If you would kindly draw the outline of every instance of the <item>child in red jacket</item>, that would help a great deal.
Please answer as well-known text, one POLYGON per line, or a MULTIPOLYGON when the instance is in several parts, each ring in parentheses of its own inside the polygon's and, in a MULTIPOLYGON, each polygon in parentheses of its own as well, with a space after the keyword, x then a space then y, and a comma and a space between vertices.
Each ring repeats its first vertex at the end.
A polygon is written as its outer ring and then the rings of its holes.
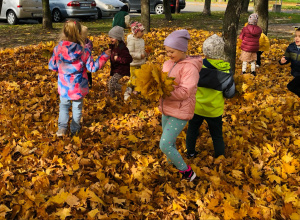
POLYGON ((258 15, 256 14, 251 14, 248 19, 248 25, 242 29, 241 33, 240 33, 239 37, 242 41, 241 48, 241 54, 240 59, 243 63, 242 64, 242 73, 245 74, 246 72, 247 66, 247 62, 250 62, 251 66, 251 74, 256 75, 255 69, 256 65, 255 63, 257 59, 257 53, 259 50, 259 39, 261 35, 262 31, 262 29, 258 26, 257 25, 258 19, 258 15))

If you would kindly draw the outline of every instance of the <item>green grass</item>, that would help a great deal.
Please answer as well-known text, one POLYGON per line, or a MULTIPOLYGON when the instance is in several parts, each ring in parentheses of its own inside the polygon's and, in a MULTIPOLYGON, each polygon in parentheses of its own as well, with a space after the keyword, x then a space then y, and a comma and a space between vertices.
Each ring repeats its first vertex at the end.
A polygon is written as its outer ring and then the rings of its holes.
MULTIPOLYGON (((38 43, 48 41, 57 41, 64 23, 53 23, 53 30, 49 31, 47 30, 43 30, 41 24, 25 24, 27 23, 13 26, 9 25, 0 25, 0 44, 0 48, 12 47, 38 43)), ((162 28, 166 27, 181 28, 192 28, 209 31, 220 32, 222 31, 224 12, 212 12, 212 16, 206 16, 201 13, 203 12, 196 12, 192 13, 172 14, 173 20, 168 22, 163 15, 151 15, 151 28, 162 28)), ((89 28, 89 34, 92 36, 97 36, 102 33, 106 33, 111 29, 112 19, 101 19, 99 20, 82 21, 81 23, 89 28)), ((269 25, 278 24, 299 23, 300 19, 300 14, 277 13, 269 12, 269 25)), ((247 21, 249 13, 241 14, 240 23, 241 28, 247 21)), ((132 18, 132 20, 140 21, 140 16, 132 18)), ((278 33, 274 34, 270 33, 271 36, 278 36, 278 33)), ((285 37, 284 32, 280 37, 285 37)))

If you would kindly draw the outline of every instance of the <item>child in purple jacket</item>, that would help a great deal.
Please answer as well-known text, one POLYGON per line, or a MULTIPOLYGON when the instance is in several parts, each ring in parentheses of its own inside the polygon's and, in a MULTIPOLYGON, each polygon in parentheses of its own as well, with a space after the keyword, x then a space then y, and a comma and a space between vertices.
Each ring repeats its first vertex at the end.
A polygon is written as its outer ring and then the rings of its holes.
POLYGON ((69 109, 72 104, 72 121, 70 127, 71 135, 74 135, 80 131, 80 121, 82 114, 83 98, 87 95, 89 90, 88 85, 88 81, 87 70, 91 72, 96 72, 98 69, 103 67, 109 58, 111 52, 110 49, 104 52, 94 61, 90 50, 85 47, 85 40, 82 35, 82 26, 78 21, 72 20, 68 20, 64 25, 61 40, 53 50, 53 54, 49 61, 49 69, 53 70, 58 72, 58 92, 60 96, 60 103, 57 136, 62 136, 66 134, 68 125, 69 115, 69 109))

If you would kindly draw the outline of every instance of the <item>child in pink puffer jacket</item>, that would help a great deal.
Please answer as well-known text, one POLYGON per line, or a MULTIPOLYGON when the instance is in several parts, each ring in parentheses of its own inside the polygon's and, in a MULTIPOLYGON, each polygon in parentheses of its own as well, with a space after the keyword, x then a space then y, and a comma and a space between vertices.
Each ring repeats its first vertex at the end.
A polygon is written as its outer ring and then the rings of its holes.
POLYGON ((165 39, 164 44, 167 54, 170 59, 163 64, 163 72, 168 72, 168 77, 174 77, 176 84, 173 91, 171 92, 171 96, 165 98, 161 98, 159 108, 162 113, 162 126, 163 132, 160 141, 160 148, 167 157, 167 159, 173 163, 182 175, 182 178, 191 181, 193 181, 196 175, 190 166, 185 163, 182 157, 176 148, 176 141, 177 137, 181 132, 187 123, 187 121, 193 118, 196 100, 195 97, 197 89, 197 84, 199 80, 199 75, 202 65, 202 59, 200 56, 196 57, 189 57, 186 53, 190 36, 187 30, 177 30, 173 32, 165 39))

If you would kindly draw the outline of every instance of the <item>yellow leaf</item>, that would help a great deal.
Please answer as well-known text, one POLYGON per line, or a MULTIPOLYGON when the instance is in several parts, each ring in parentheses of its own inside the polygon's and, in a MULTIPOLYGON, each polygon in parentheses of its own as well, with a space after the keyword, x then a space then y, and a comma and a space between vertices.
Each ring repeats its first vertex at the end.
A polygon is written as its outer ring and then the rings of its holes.
POLYGON ((55 215, 60 217, 61 220, 63 220, 67 218, 65 217, 71 216, 71 208, 61 208, 63 209, 58 209, 59 211, 55 213, 55 215))
POLYGON ((100 212, 99 209, 95 209, 93 210, 89 212, 88 211, 88 216, 92 219, 96 219, 96 215, 100 212))
POLYGON ((51 197, 48 201, 48 202, 52 202, 58 204, 63 204, 66 200, 69 195, 69 193, 67 192, 62 192, 60 193, 55 196, 51 197))
POLYGON ((274 181, 278 183, 281 183, 281 178, 275 175, 268 175, 268 179, 272 182, 274 181))
POLYGON ((234 207, 231 206, 229 202, 225 201, 224 204, 223 208, 224 212, 224 219, 235 219, 235 215, 234 217, 235 211, 236 211, 234 207))
POLYGON ((284 201, 285 203, 294 202, 298 201, 298 193, 294 191, 290 192, 286 192, 284 197, 284 201))

